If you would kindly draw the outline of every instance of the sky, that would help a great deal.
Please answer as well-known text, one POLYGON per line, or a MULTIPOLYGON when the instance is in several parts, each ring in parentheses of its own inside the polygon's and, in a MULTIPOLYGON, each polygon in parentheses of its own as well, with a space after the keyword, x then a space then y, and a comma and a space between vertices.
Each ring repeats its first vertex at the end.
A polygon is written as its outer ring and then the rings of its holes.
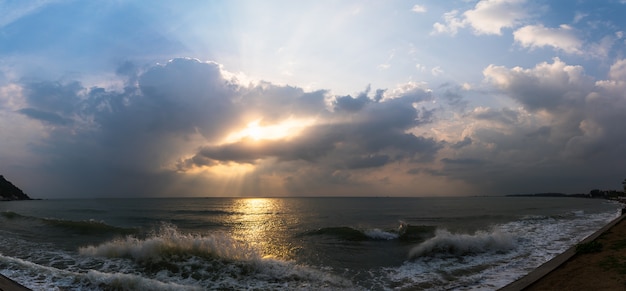
POLYGON ((136 1, 0 0, 0 173, 34 198, 245 196, 435 196, 493 195, 548 192, 587 193, 593 189, 620 189, 626 173, 626 1, 622 0, 504 0, 256 1, 136 1))

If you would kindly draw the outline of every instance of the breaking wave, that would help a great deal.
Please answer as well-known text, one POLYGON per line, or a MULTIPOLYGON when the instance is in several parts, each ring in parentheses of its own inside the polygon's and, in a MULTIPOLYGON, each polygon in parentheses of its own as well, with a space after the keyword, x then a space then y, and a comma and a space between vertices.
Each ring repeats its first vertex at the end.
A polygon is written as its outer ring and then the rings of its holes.
MULTIPOLYGON (((114 240, 98 245, 79 248, 80 255, 93 258, 104 258, 108 261, 113 260, 130 260, 132 263, 122 263, 134 270, 145 273, 162 281, 178 280, 180 284, 189 285, 190 280, 201 286, 209 286, 220 289, 247 289, 253 286, 260 289, 293 288, 298 289, 303 287, 315 289, 325 289, 350 288, 353 284, 348 280, 326 272, 279 259, 263 257, 257 249, 243 242, 234 239, 224 232, 205 235, 180 233, 174 225, 164 224, 158 231, 144 238, 132 236, 114 240)), ((112 270, 105 270, 103 274, 93 273, 103 280, 131 280, 119 274, 111 274, 112 270)))
POLYGON ((230 237, 224 234, 213 234, 209 235, 189 234, 180 233, 174 225, 164 224, 158 231, 145 238, 138 238, 134 236, 129 236, 117 239, 95 246, 89 246, 80 248, 79 253, 83 255, 105 257, 126 257, 141 262, 156 262, 189 256, 205 257, 206 258, 212 257, 230 260, 250 260, 257 259, 261 257, 254 249, 242 243, 236 241, 230 237))
POLYGON ((414 258, 423 256, 446 255, 462 255, 483 253, 490 252, 504 252, 516 248, 516 240, 514 236, 497 230, 490 232, 480 231, 473 234, 454 234, 446 230, 437 230, 434 237, 427 240, 412 249, 409 253, 409 258, 414 258))

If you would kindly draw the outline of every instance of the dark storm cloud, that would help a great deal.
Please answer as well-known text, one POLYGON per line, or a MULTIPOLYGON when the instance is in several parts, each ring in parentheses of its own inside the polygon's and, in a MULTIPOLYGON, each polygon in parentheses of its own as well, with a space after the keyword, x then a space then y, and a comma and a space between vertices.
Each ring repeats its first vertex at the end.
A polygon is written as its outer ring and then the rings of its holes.
POLYGON ((176 59, 163 66, 155 66, 139 77, 139 87, 143 95, 141 106, 147 116, 151 116, 149 126, 157 130, 169 130, 173 132, 188 132, 196 129, 207 138, 213 138, 230 129, 229 122, 230 117, 237 114, 237 110, 233 102, 234 97, 239 95, 237 85, 232 84, 223 78, 218 63, 202 63, 196 60, 188 59, 176 59))
MULTIPOLYGON (((304 92, 301 88, 275 85, 265 82, 244 86, 225 76, 218 64, 190 59, 177 59, 149 68, 142 73, 131 63, 123 63, 117 73, 127 79, 123 91, 110 91, 100 87, 85 88, 81 83, 35 82, 23 83, 27 107, 20 110, 23 115, 60 127, 49 128, 53 134, 36 150, 48 152, 44 167, 54 171, 49 173, 54 179, 72 181, 65 186, 59 186, 56 194, 82 192, 97 196, 111 196, 132 193, 139 195, 171 195, 172 185, 180 184, 186 171, 195 168, 209 167, 224 163, 246 163, 264 166, 258 171, 271 171, 285 175, 285 182, 289 189, 299 189, 310 180, 297 177, 288 178, 291 165, 303 165, 318 178, 318 184, 350 184, 352 176, 349 172, 336 172, 330 175, 320 175, 326 171, 381 168, 390 162, 417 159, 430 159, 443 146, 439 141, 412 134, 408 130, 432 121, 433 110, 417 109, 417 104, 432 98, 429 91, 415 89, 395 94, 393 98, 383 99, 384 90, 377 90, 371 96, 369 88, 355 97, 348 96, 332 97, 325 91, 304 92), (269 124, 291 118, 314 118, 316 123, 302 129, 300 133, 285 139, 253 141, 245 138, 225 144, 218 144, 228 134, 243 127, 252 119, 259 119, 260 125, 269 124)), ((197 184, 208 185, 207 181, 197 184)))
POLYGON ((79 82, 70 82, 66 84, 62 84, 58 82, 45 82, 27 81, 23 87, 24 91, 25 100, 29 107, 18 110, 18 112, 28 117, 42 121, 50 125, 61 126, 66 126, 72 124, 75 118, 79 117, 75 115, 80 110, 81 103, 80 92, 83 88, 79 82))
POLYGON ((335 110, 340 111, 345 111, 350 113, 352 112, 356 112, 360 110, 368 103, 373 101, 369 98, 368 98, 365 92, 354 98, 351 96, 340 96, 335 99, 334 104, 335 110))
POLYGON ((518 122, 519 112, 508 108, 497 109, 493 109, 489 108, 489 109, 475 111, 470 114, 472 118, 484 120, 493 121, 505 124, 515 124, 518 122))
MULTIPOLYGON (((244 140, 228 144, 204 147, 192 158, 203 162, 205 157, 220 162, 239 162, 254 163, 258 159, 273 158, 279 161, 298 161, 317 162, 316 166, 333 169, 350 168, 371 168, 383 166, 389 162, 412 158, 428 159, 443 146, 433 139, 407 133, 407 130, 431 121, 432 111, 414 108, 413 104, 430 99, 430 93, 423 91, 419 93, 413 91, 390 100, 382 101, 378 97, 369 98, 366 91, 355 98, 348 96, 340 96, 333 102, 335 110, 331 112, 319 108, 328 124, 323 123, 310 126, 298 135, 287 140, 265 141, 267 140, 256 141, 244 140)), ((301 97, 296 96, 291 103, 297 105, 301 97)), ((191 165, 190 161, 182 161, 183 165, 191 165)))
POLYGON ((464 147, 472 144, 472 139, 468 137, 465 137, 463 140, 452 144, 451 147, 454 149, 460 149, 464 147))
POLYGON ((363 157, 355 157, 347 160, 346 163, 347 168, 351 169, 372 168, 383 166, 389 162, 391 158, 387 155, 370 155, 363 157))
POLYGON ((51 175, 72 182, 57 188, 58 194, 82 192, 101 196, 122 195, 132 193, 139 195, 161 195, 167 184, 173 184, 174 175, 163 169, 174 159, 198 146, 192 142, 194 135, 200 134, 210 140, 218 138, 238 122, 230 118, 238 112, 232 102, 238 88, 222 77, 217 64, 201 62, 189 59, 176 59, 164 65, 155 66, 138 76, 133 74, 132 66, 126 63, 120 71, 128 76, 127 86, 123 92, 108 91, 98 87, 86 88, 76 82, 61 84, 53 82, 30 82, 24 84, 25 99, 31 108, 24 108, 20 112, 31 117, 49 122, 71 120, 75 122, 63 122, 67 126, 53 128, 45 144, 36 145, 36 151, 49 152, 43 166, 51 170, 51 175), (136 86, 131 85, 134 79, 138 81, 136 86))
POLYGON ((23 108, 25 109, 18 110, 18 112, 27 116, 31 118, 46 122, 50 124, 57 125, 65 125, 72 122, 70 119, 66 119, 55 113, 51 112, 41 111, 36 109, 30 108, 23 108))
POLYGON ((262 116, 262 123, 267 123, 278 122, 284 119, 295 116, 316 116, 325 115, 327 111, 325 101, 327 91, 321 90, 310 92, 305 92, 301 88, 289 86, 280 86, 274 85, 268 82, 261 82, 257 85, 252 85, 248 87, 240 87, 241 96, 233 101, 249 114, 253 115, 262 116))

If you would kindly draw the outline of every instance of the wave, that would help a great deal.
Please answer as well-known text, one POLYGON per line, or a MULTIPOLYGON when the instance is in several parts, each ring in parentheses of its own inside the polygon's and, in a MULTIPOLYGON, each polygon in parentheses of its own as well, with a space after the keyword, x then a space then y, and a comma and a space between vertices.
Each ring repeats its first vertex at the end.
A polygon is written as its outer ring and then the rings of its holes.
POLYGON ((96 246, 80 247, 79 253, 87 256, 110 257, 126 257, 141 262, 158 262, 175 258, 185 258, 189 256, 193 256, 210 258, 215 257, 230 260, 248 260, 257 259, 261 257, 256 250, 242 243, 238 242, 225 234, 213 234, 209 235, 189 234, 180 233, 175 226, 170 224, 163 224, 159 230, 145 238, 138 238, 134 236, 128 236, 110 241, 96 246))
POLYGON ((158 279, 147 278, 137 274, 128 274, 116 272, 112 272, 108 273, 95 270, 89 270, 86 272, 78 272, 42 265, 25 260, 17 258, 0 255, 0 266, 6 264, 5 271, 8 276, 18 281, 25 286, 33 290, 126 290, 204 290, 196 284, 191 284, 183 282, 172 282, 162 281, 158 279))
POLYGON ((14 219, 27 218, 27 216, 24 216, 15 212, 9 211, 4 211, 0 213, 1 216, 7 219, 14 219))
POLYGON ((349 227, 326 227, 304 233, 303 235, 312 236, 320 235, 325 236, 329 236, 337 238, 343 240, 354 241, 358 241, 367 240, 369 237, 362 231, 349 227))
MULTIPOLYGON (((217 233, 206 235, 181 233, 172 224, 163 224, 158 231, 144 238, 129 236, 122 239, 117 239, 98 245, 79 248, 79 254, 87 258, 103 258, 110 262, 119 259, 130 260, 133 269, 149 277, 162 278, 161 281, 174 280, 190 285, 192 281, 201 286, 210 286, 220 289, 248 289, 252 286, 261 289, 325 289, 343 289, 352 285, 350 281, 320 270, 298 265, 293 262, 262 256, 260 252, 252 246, 234 239, 225 233, 217 233)), ((106 276, 98 274, 99 277, 106 277, 109 287, 111 280, 128 279, 119 274, 112 275, 107 272, 106 276)))
POLYGON ((432 237, 435 227, 433 226, 417 226, 409 225, 401 221, 397 230, 382 230, 378 228, 366 229, 359 229, 345 226, 339 227, 325 227, 303 233, 302 235, 311 236, 328 236, 340 239, 340 240, 355 241, 378 240, 400 240, 412 242, 423 241, 425 238, 432 237))
POLYGON ((473 234, 454 234, 446 230, 437 230, 434 237, 430 238, 412 249, 409 253, 409 258, 415 258, 424 256, 447 255, 452 255, 457 256, 471 254, 476 254, 490 252, 506 252, 516 247, 516 240, 512 235, 496 230, 490 232, 480 231, 473 234))
POLYGON ((92 219, 83 221, 76 221, 56 219, 43 219, 44 223, 57 227, 64 228, 78 234, 86 235, 108 233, 122 234, 122 235, 135 233, 138 232, 138 229, 132 228, 126 228, 118 227, 106 224, 102 221, 97 221, 92 219))
POLYGON ((125 235, 137 233, 139 229, 118 227, 107 224, 104 222, 91 219, 89 220, 78 221, 50 218, 43 218, 23 215, 12 211, 5 211, 0 213, 2 217, 9 220, 24 221, 33 221, 45 224, 50 226, 68 230, 73 233, 83 235, 101 234, 105 233, 125 235))
POLYGON ((107 273, 94 270, 89 270, 86 275, 91 284, 98 286, 105 286, 107 287, 102 289, 113 290, 170 290, 174 291, 181 290, 204 290, 199 286, 190 286, 173 282, 164 282, 157 280, 143 277, 135 274, 113 273, 107 273))

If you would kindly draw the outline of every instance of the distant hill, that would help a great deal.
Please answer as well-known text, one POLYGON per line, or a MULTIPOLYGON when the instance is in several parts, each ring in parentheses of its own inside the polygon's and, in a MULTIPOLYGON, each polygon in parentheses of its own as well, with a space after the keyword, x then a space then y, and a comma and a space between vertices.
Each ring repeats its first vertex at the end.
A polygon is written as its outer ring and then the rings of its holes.
POLYGON ((0 174, 0 201, 21 200, 31 200, 31 198, 27 195, 20 189, 7 180, 0 174))

